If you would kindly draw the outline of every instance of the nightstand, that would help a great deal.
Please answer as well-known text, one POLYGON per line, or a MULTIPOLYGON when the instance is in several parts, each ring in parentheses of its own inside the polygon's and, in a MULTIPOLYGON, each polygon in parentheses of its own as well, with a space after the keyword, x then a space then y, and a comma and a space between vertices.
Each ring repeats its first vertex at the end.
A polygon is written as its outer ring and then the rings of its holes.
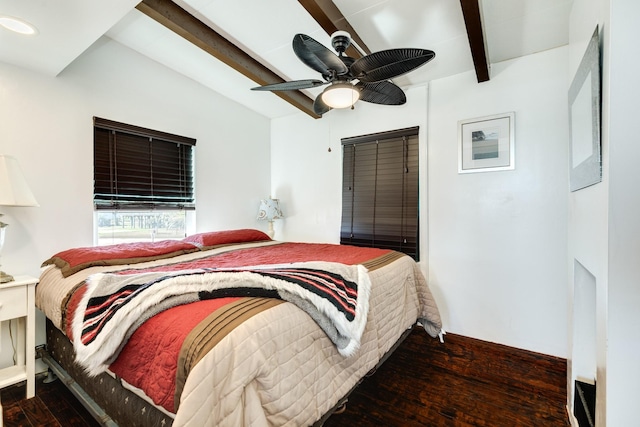
MULTIPOLYGON (((27 399, 35 396, 35 289, 38 279, 27 276, 15 276, 15 280, 11 282, 0 284, 0 322, 17 319, 18 333, 16 338, 16 366, 0 369, 0 388, 27 380, 26 395, 27 399)), ((3 353, 8 350, 3 349, 3 353)))

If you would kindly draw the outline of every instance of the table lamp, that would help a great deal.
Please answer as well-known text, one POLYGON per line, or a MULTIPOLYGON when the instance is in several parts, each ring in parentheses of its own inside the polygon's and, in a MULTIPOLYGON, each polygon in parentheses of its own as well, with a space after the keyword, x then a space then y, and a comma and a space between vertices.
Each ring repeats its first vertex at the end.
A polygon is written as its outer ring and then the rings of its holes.
POLYGON ((284 218, 282 212, 279 206, 279 200, 270 198, 261 200, 257 220, 267 220, 269 223, 269 227, 267 233, 272 239, 274 235, 273 220, 278 219, 284 218))

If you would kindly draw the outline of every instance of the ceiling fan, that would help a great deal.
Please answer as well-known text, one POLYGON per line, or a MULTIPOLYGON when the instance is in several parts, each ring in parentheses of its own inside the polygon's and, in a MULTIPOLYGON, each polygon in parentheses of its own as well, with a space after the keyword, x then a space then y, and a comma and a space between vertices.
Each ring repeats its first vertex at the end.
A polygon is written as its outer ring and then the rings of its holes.
POLYGON ((403 105, 406 101, 406 96, 400 88, 389 80, 418 68, 435 57, 435 53, 431 50, 411 48, 391 49, 373 53, 356 60, 344 54, 351 43, 351 35, 344 31, 338 31, 332 34, 331 42, 338 55, 306 34, 295 34, 292 44, 294 52, 302 62, 322 75, 323 80, 314 79, 298 80, 255 87, 251 90, 266 91, 282 91, 307 89, 325 85, 330 85, 315 99, 313 107, 316 114, 321 115, 334 108, 352 108, 356 101, 360 100, 376 104, 391 105, 403 105))

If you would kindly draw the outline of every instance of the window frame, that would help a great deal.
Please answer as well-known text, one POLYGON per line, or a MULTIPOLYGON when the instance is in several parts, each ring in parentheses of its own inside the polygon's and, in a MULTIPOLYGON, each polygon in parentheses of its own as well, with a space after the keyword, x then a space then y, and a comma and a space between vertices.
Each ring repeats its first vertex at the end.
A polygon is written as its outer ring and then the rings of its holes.
POLYGON ((94 128, 94 139, 93 143, 94 189, 93 197, 94 209, 94 245, 112 244, 127 241, 153 241, 157 239, 171 239, 182 238, 195 232, 195 153, 196 139, 113 121, 93 116, 94 128), (160 226, 142 227, 131 231, 129 237, 100 235, 100 217, 106 214, 119 215, 143 215, 158 218, 179 210, 184 212, 184 230, 178 229, 180 237, 162 236, 170 231, 160 226), (127 176, 126 182, 113 179, 119 172, 127 176), (117 169, 118 154, 126 166, 121 170, 117 169), (151 194, 143 194, 144 190, 150 188, 151 194), (118 144, 122 144, 120 154, 118 150, 118 144), (128 189, 121 193, 122 186, 128 189), (142 165, 136 170, 138 162, 142 165))

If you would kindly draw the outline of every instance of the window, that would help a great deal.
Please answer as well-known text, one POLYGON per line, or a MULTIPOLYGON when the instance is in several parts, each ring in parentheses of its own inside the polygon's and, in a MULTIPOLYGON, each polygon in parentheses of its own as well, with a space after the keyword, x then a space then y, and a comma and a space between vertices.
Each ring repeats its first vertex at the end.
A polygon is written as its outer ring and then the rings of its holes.
POLYGON ((99 246, 119 243, 149 241, 170 240, 180 240, 188 234, 193 234, 195 229, 195 218, 192 210, 173 210, 169 211, 163 210, 142 211, 116 210, 100 210, 95 212, 94 222, 95 226, 95 244, 99 246))
POLYGON ((343 139, 343 174, 341 244, 391 249, 406 253, 415 259, 419 260, 418 163, 418 127, 343 139))
POLYGON ((193 171, 195 139, 175 135, 94 117, 94 198, 96 238, 96 244, 120 243, 126 241, 151 241, 158 239, 183 238, 194 219, 195 204, 193 171))

